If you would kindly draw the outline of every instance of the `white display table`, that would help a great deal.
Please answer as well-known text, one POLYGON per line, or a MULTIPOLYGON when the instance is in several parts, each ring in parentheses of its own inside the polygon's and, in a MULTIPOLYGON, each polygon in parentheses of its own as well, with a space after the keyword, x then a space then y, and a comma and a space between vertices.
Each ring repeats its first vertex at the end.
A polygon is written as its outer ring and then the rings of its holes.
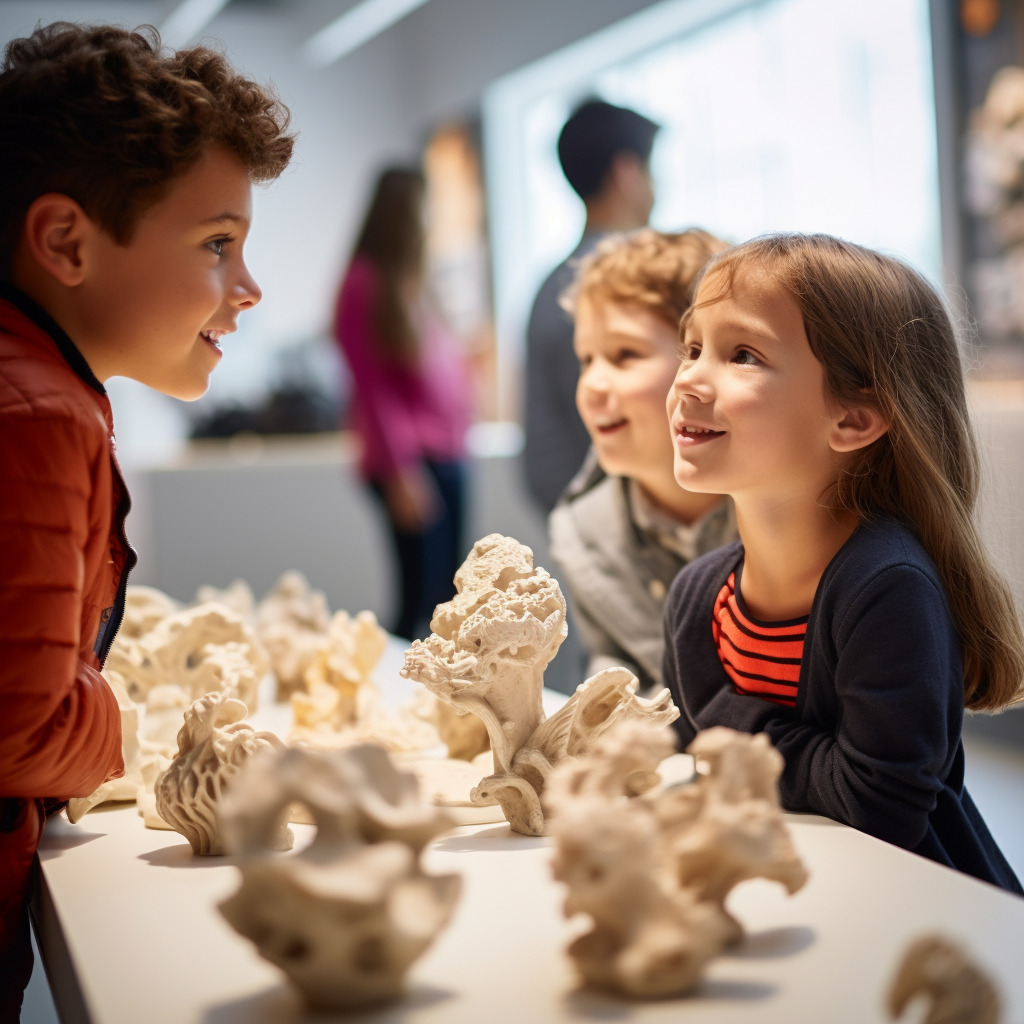
MULTIPOLYGON (((811 873, 808 885, 793 898, 773 883, 754 881, 734 889, 729 906, 749 932, 744 944, 711 964, 702 988, 686 999, 636 1004, 578 989, 563 947, 580 926, 561 917, 562 890, 550 877, 550 840, 513 835, 504 824, 462 827, 434 841, 424 856, 428 871, 462 873, 464 893, 451 924, 412 970, 405 1001, 372 1013, 339 1015, 338 1021, 428 1024, 493 1024, 598 1021, 791 1024, 865 1024, 885 1020, 882 998, 899 956, 911 939, 935 929, 963 942, 998 981, 1005 995, 1004 1024, 1024 1021, 1024 973, 1020 969, 1024 900, 831 822, 812 816, 790 816, 794 840, 811 873)), ((283 976, 222 920, 215 905, 238 887, 238 872, 226 858, 195 858, 184 838, 173 832, 146 830, 134 806, 95 810, 74 827, 61 818, 50 821, 40 849, 40 891, 34 910, 38 941, 63 1024, 279 1024, 336 1019, 328 1015, 307 1015, 283 976)), ((302 846, 313 832, 310 826, 293 826, 302 846)))

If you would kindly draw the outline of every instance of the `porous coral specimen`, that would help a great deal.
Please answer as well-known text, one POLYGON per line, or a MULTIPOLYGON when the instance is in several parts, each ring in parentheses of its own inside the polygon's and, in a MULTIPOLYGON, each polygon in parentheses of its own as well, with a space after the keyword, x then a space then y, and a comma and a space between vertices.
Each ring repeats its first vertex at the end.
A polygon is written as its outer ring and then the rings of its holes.
POLYGON ((494 533, 478 541, 455 576, 456 597, 436 608, 430 638, 412 643, 401 675, 419 682, 461 714, 473 714, 485 724, 493 754, 494 774, 482 779, 473 794, 474 803, 499 802, 513 830, 530 835, 543 835, 546 825, 540 798, 553 766, 565 758, 582 755, 605 728, 618 719, 640 717, 665 725, 679 716, 666 689, 649 701, 636 697, 637 680, 625 669, 609 669, 584 682, 565 706, 545 722, 542 700, 544 670, 566 636, 565 603, 558 584, 544 569, 534 567, 532 550, 512 539, 494 533))
POLYGON ((778 804, 776 787, 782 760, 763 736, 754 737, 719 728, 699 734, 690 748, 701 771, 695 783, 656 791, 658 764, 674 750, 672 734, 642 721, 625 719, 604 731, 584 758, 564 761, 552 774, 545 796, 556 844, 554 876, 567 885, 566 916, 586 913, 594 926, 571 944, 568 951, 585 983, 639 997, 660 997, 681 994, 696 985, 706 964, 728 944, 743 936, 741 927, 723 907, 730 888, 747 878, 764 877, 780 881, 792 893, 803 885, 807 874, 793 847, 778 804))
POLYGON ((940 935, 928 935, 917 940, 906 950, 888 994, 888 1009, 893 1020, 902 1017, 910 1002, 919 996, 925 996, 929 1005, 919 1024, 999 1024, 1001 1017, 1001 1002, 998 990, 989 976, 973 962, 959 945, 940 935))
MULTIPOLYGON (((217 855, 225 852, 218 814, 223 796, 244 763, 257 752, 283 748, 282 744, 272 733, 256 731, 243 720, 248 712, 243 702, 220 693, 210 693, 194 702, 185 714, 183 727, 178 735, 178 751, 170 765, 157 779, 155 785, 156 812, 171 828, 185 836, 197 855, 217 855)), ((285 829, 278 834, 278 849, 291 848, 291 832, 285 829)))
POLYGON ((128 696, 122 677, 116 672, 105 670, 103 674, 117 700, 120 713, 124 775, 120 778, 104 782, 89 797, 71 799, 68 803, 67 816, 70 822, 75 823, 94 807, 109 801, 135 801, 138 788, 142 783, 138 709, 128 696))
POLYGON ((432 876, 421 870, 420 853, 429 840, 450 826, 444 815, 421 798, 414 776, 396 769, 385 751, 370 744, 329 753, 295 749, 254 760, 224 804, 224 819, 231 850, 238 858, 242 879, 240 889, 219 907, 235 930, 253 941, 260 954, 283 970, 312 1006, 348 1010, 389 1001, 400 995, 405 974, 449 920, 460 893, 461 880, 458 875, 432 876), (304 805, 318 830, 312 845, 288 858, 272 858, 273 838, 296 802, 304 805))
POLYGON ((327 637, 331 618, 325 595, 320 591, 313 591, 304 575, 296 571, 288 571, 281 576, 273 589, 264 596, 257 609, 257 633, 267 652, 277 681, 277 698, 283 700, 302 687, 306 671, 328 645, 327 637))
POLYGON ((222 590, 210 585, 202 585, 197 589, 194 604, 216 603, 226 607, 238 614, 251 627, 255 626, 256 614, 256 604, 253 592, 247 581, 238 578, 222 590))
POLYGON ((362 611, 352 618, 346 611, 339 611, 332 617, 327 637, 327 642, 304 672, 305 691, 296 692, 292 698, 296 726, 300 728, 338 730, 355 724, 359 718, 360 691, 373 688, 369 677, 383 655, 387 642, 387 634, 378 624, 376 617, 371 611, 362 611))
POLYGON ((172 598, 158 589, 142 585, 133 585, 126 588, 124 614, 118 633, 118 637, 135 638, 143 636, 155 627, 159 622, 180 610, 180 604, 172 598))
POLYGON ((159 621, 153 629, 138 638, 118 637, 110 651, 107 667, 122 674, 131 700, 144 701, 152 688, 166 684, 180 686, 193 701, 206 693, 218 690, 243 700, 254 711, 258 683, 269 669, 266 654, 252 631, 235 612, 216 604, 205 604, 178 612, 159 621))

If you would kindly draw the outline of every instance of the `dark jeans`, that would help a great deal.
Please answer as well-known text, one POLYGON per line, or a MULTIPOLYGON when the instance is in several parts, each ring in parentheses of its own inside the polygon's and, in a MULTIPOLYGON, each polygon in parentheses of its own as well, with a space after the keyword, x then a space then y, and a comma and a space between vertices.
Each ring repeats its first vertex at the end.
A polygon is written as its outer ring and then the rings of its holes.
MULTIPOLYGON (((426 637, 430 632, 429 623, 436 605, 451 599, 455 592, 453 576, 465 556, 462 537, 464 518, 466 471, 463 462, 443 462, 427 461, 425 465, 433 477, 442 501, 442 514, 439 520, 422 532, 410 533, 399 529, 388 514, 393 544, 400 570, 401 599, 398 619, 392 630, 395 634, 409 639, 426 637)), ((388 512, 380 483, 372 480, 370 485, 388 512)))

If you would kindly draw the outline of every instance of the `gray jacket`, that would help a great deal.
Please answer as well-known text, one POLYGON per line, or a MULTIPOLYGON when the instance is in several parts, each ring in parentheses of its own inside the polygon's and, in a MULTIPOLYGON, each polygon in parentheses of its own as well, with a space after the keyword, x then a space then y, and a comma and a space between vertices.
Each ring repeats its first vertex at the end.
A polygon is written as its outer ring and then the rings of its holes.
POLYGON ((553 271, 542 285, 533 304, 526 333, 525 406, 524 420, 525 434, 524 463, 531 494, 546 512, 552 509, 561 494, 580 469, 590 445, 590 439, 577 410, 575 397, 579 367, 573 344, 574 324, 571 315, 559 306, 559 296, 572 282, 578 262, 599 240, 600 234, 590 233, 585 236, 570 257, 553 271))
MULTIPOLYGON (((590 658, 586 675, 620 664, 636 674, 643 689, 662 686, 662 664, 664 651, 663 606, 670 584, 687 561, 664 545, 652 533, 635 525, 628 479, 608 476, 590 459, 549 517, 551 553, 569 587, 575 621, 590 658)), ((702 521, 695 541, 699 555, 737 539, 734 509, 728 498, 702 521)))

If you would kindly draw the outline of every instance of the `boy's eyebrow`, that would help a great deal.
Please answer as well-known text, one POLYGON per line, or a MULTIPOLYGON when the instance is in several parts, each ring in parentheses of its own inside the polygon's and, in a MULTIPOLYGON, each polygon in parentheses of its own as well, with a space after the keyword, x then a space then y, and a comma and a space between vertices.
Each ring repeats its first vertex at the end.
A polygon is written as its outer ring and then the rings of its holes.
POLYGON ((248 218, 242 216, 231 212, 224 212, 224 213, 208 218, 201 223, 204 224, 214 224, 229 221, 239 223, 248 223, 248 218))

